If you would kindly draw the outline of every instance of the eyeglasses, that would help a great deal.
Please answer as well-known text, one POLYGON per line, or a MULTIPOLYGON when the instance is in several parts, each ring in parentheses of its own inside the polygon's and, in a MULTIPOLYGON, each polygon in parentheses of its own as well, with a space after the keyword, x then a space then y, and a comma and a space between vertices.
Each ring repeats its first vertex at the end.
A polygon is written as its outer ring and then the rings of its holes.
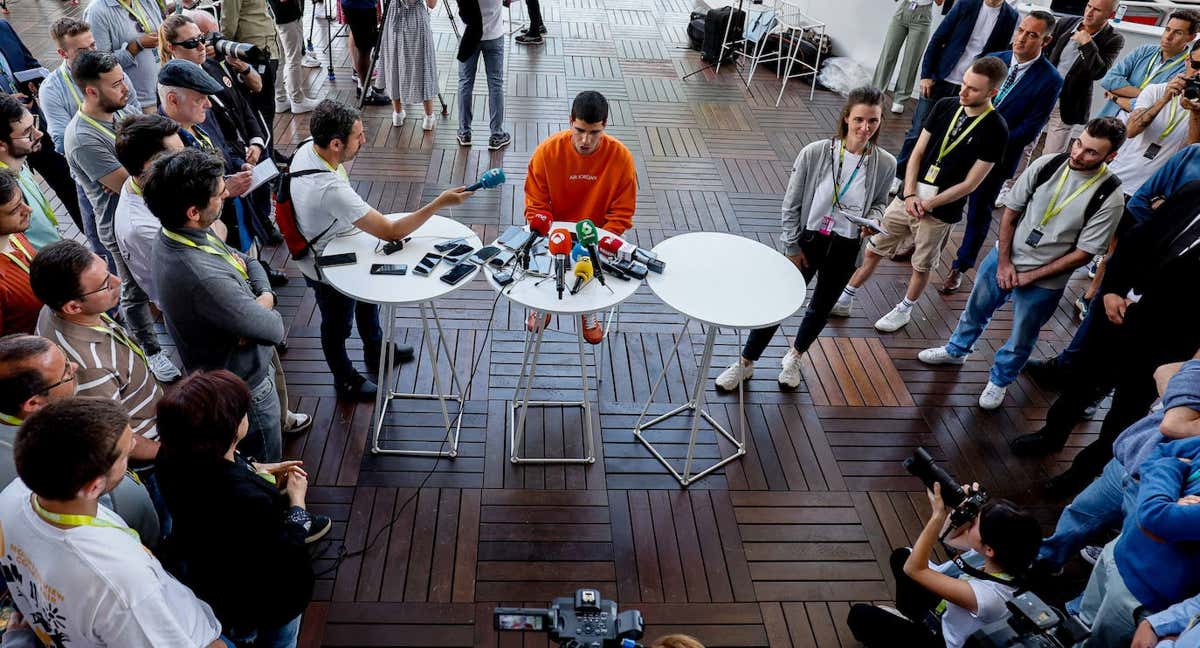
POLYGON ((186 49, 195 49, 205 45, 205 41, 202 37, 197 37, 178 42, 172 42, 171 44, 175 46, 182 47, 186 49))
POLYGON ((22 140, 27 140, 33 142, 40 137, 41 133, 39 131, 40 121, 38 115, 33 115, 33 124, 27 129, 23 135, 13 139, 22 140))
POLYGON ((102 286, 94 290, 82 293, 75 298, 81 300, 91 295, 112 290, 112 285, 109 280, 114 276, 110 273, 105 276, 105 278, 102 286))
POLYGON ((60 353, 61 351, 65 362, 62 378, 58 381, 42 389, 39 393, 46 394, 57 387, 75 380, 76 378, 77 365, 72 362, 60 345, 59 344, 60 353))

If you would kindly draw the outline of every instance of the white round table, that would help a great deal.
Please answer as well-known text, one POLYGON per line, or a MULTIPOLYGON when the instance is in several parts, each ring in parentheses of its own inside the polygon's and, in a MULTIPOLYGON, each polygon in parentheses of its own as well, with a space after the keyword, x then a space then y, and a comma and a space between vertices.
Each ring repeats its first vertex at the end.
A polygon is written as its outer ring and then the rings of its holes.
MULTIPOLYGON (((433 301, 465 285, 478 273, 478 269, 453 286, 438 279, 452 266, 441 262, 429 276, 416 275, 413 270, 424 255, 434 251, 434 245, 450 239, 462 238, 475 249, 482 247, 481 239, 469 228, 451 219, 435 215, 411 234, 403 250, 387 255, 375 250, 382 247, 380 240, 357 228, 352 234, 333 239, 324 250, 324 255, 353 253, 357 255, 356 264, 321 268, 325 280, 338 291, 356 300, 379 305, 383 333, 371 445, 372 454, 457 457, 464 402, 461 383, 458 378, 453 355, 448 346, 438 313, 433 301), (419 304, 425 347, 435 368, 439 355, 432 338, 426 306, 430 311, 438 333, 439 344, 449 363, 451 387, 457 393, 445 394, 439 371, 433 371, 434 394, 400 393, 393 391, 395 377, 393 351, 395 338, 395 315, 398 305, 419 304), (439 400, 447 435, 449 450, 388 449, 380 446, 380 436, 389 403, 396 399, 439 400), (409 273, 403 275, 370 275, 371 264, 407 264, 409 273), (446 405, 447 399, 458 403, 458 415, 452 423, 446 405)), ((386 216, 393 220, 406 214, 397 213, 386 216)))
POLYGON ((698 232, 673 236, 652 249, 667 265, 663 274, 649 274, 647 282, 653 292, 668 306, 687 318, 666 366, 652 388, 645 407, 634 428, 634 435, 685 487, 745 454, 744 391, 739 384, 739 437, 735 438, 704 410, 705 383, 712 364, 712 355, 718 328, 755 329, 778 324, 799 310, 805 299, 806 285, 802 275, 793 263, 774 249, 756 241, 725 233, 698 232), (643 424, 656 392, 678 356, 677 351, 692 320, 699 322, 706 333, 705 347, 698 368, 692 397, 688 402, 643 424), (685 463, 682 473, 642 434, 644 430, 685 411, 694 412, 685 463), (697 473, 691 473, 699 422, 701 417, 736 446, 736 451, 697 473))
MULTIPOLYGON (((579 401, 565 401, 529 400, 530 389, 536 377, 538 360, 546 327, 540 327, 535 333, 526 330, 522 363, 513 397, 509 404, 510 460, 514 463, 559 464, 589 464, 595 462, 594 441, 594 428, 588 383, 588 364, 585 360, 582 326, 576 321, 578 353, 583 398, 579 401), (519 451, 523 439, 527 412, 529 407, 580 407, 583 413, 585 457, 521 457, 519 451)), ((519 279, 506 287, 499 286, 490 272, 485 273, 488 283, 506 298, 530 311, 566 316, 578 316, 589 313, 610 312, 605 325, 606 338, 618 305, 634 294, 642 281, 635 279, 624 280, 605 275, 606 286, 594 277, 573 296, 569 291, 575 281, 572 271, 573 264, 568 261, 565 277, 566 289, 560 301, 553 273, 547 278, 530 276, 519 279)), ((554 222, 551 229, 560 227, 575 231, 575 223, 554 222)), ((597 352, 597 382, 602 380, 601 353, 597 352)), ((612 233, 597 228, 598 238, 612 233)))

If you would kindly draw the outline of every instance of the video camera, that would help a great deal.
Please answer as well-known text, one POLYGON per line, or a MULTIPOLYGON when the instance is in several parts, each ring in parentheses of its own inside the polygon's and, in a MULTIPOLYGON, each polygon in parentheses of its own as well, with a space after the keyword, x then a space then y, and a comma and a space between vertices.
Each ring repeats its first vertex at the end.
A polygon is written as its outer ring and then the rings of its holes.
POLYGON ((495 608, 494 613, 494 628, 503 631, 531 631, 547 633, 550 639, 560 645, 581 648, 635 648, 639 646, 635 640, 640 639, 645 631, 641 613, 636 610, 627 610, 619 613, 615 601, 601 599, 598 589, 578 589, 573 597, 561 597, 554 600, 549 608, 495 608))
POLYGON ((1006 620, 990 623, 972 634, 964 644, 964 648, 998 648, 1005 647, 1028 648, 1066 648, 1074 645, 1088 637, 1089 631, 1077 620, 1048 605, 1032 592, 1022 592, 1006 604, 1011 614, 1006 620))
POLYGON ((951 510, 947 532, 969 523, 977 517, 982 507, 990 499, 987 490, 980 488, 973 492, 962 486, 951 476, 937 465, 929 453, 923 447, 918 447, 910 458, 903 460, 903 466, 908 472, 921 480, 931 492, 935 483, 940 484, 940 493, 943 501, 951 510))
POLYGON ((219 32, 213 32, 209 34, 209 42, 218 56, 226 56, 238 59, 255 65, 266 64, 269 59, 268 54, 261 48, 255 45, 230 40, 226 38, 219 32))

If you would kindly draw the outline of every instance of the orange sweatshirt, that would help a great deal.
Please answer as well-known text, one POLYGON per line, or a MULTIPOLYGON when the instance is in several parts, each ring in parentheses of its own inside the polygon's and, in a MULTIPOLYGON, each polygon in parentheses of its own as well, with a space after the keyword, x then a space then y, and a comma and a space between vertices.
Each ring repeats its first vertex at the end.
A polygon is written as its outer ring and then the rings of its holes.
POLYGON ((627 148, 617 140, 605 134, 595 152, 588 156, 582 156, 573 147, 570 129, 550 136, 537 147, 530 161, 525 186, 525 213, 527 220, 533 213, 544 212, 557 221, 575 222, 590 218, 596 226, 619 235, 631 227, 636 204, 637 180, 633 157, 627 148))

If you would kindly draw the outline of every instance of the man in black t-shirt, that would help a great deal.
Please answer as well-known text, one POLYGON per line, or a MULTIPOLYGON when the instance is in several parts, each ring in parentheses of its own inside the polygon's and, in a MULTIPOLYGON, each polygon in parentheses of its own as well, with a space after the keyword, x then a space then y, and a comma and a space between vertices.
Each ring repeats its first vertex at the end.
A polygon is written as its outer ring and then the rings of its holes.
POLYGON ((905 298, 875 323, 875 329, 893 333, 911 320, 911 309, 926 287, 953 225, 962 219, 962 212, 970 193, 978 187, 1004 152, 1008 133, 1007 125, 990 103, 1008 74, 1006 64, 994 57, 984 57, 975 61, 964 76, 959 96, 942 99, 934 106, 923 125, 921 134, 908 160, 902 192, 885 210, 881 233, 870 239, 862 265, 848 283, 832 312, 836 316, 849 316, 856 290, 870 278, 882 258, 894 256, 902 241, 911 235, 916 243, 912 258, 912 272, 905 298))

